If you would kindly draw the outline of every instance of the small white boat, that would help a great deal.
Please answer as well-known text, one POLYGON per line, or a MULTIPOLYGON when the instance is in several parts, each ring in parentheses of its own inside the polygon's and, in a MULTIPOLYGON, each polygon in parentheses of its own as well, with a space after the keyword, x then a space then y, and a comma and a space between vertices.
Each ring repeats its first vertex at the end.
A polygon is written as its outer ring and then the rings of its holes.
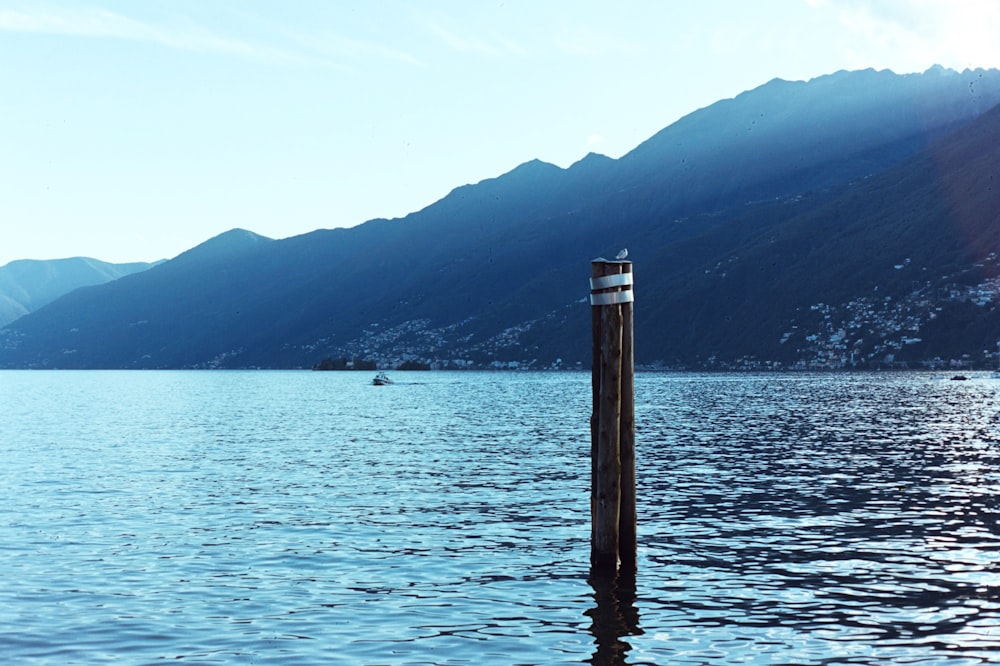
POLYGON ((378 372, 372 382, 376 386, 388 385, 393 384, 392 380, 383 372, 378 372))

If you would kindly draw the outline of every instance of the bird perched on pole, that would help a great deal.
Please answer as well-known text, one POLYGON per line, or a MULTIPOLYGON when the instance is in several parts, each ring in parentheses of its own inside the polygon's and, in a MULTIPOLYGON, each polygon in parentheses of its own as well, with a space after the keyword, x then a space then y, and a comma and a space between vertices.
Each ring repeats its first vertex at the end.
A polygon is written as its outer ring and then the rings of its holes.
POLYGON ((628 256, 628 252, 627 248, 623 248, 616 256, 616 260, 623 260, 628 256))

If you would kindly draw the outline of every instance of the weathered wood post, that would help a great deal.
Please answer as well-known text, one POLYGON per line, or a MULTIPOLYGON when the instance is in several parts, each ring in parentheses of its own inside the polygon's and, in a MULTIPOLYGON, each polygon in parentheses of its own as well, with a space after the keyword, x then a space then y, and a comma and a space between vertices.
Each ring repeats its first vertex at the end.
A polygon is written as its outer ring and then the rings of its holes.
POLYGON ((595 574, 610 574, 617 571, 619 562, 634 571, 636 555, 635 473, 634 466, 634 374, 632 328, 633 275, 631 261, 597 259, 592 262, 591 291, 593 345, 592 368, 593 411, 591 416, 592 454, 592 487, 591 491, 592 531, 591 565, 595 574))
MULTIPOLYGON (((635 460, 634 372, 633 333, 633 301, 634 295, 630 284, 627 291, 631 298, 621 304, 622 314, 622 333, 621 410, 620 425, 621 499, 619 523, 619 559, 622 568, 635 572, 637 550, 636 483, 635 460)), ((628 275, 630 282, 632 278, 632 263, 623 264, 623 273, 628 275)))

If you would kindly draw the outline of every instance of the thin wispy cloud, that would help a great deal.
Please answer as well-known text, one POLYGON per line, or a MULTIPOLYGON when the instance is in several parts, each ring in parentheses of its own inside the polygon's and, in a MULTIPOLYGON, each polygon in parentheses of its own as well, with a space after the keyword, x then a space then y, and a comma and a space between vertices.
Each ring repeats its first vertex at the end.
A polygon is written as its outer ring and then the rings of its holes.
POLYGON ((405 50, 395 48, 377 41, 346 37, 335 32, 327 31, 320 33, 306 33, 299 31, 279 30, 282 36, 300 48, 325 57, 331 57, 346 61, 361 61, 374 59, 414 66, 424 66, 421 60, 405 50))
POLYGON ((553 17, 541 12, 535 25, 504 26, 501 20, 495 25, 488 26, 478 22, 457 20, 452 17, 439 16, 426 18, 422 21, 424 29, 430 37, 451 50, 464 55, 476 56, 492 60, 534 58, 549 56, 553 54, 572 57, 594 58, 619 55, 635 55, 639 50, 625 39, 617 37, 612 30, 586 24, 568 24, 559 16, 553 17))
POLYGON ((429 20, 425 22, 426 30, 434 37, 449 48, 464 54, 495 58, 510 56, 522 57, 528 53, 528 49, 519 43, 509 38, 495 35, 476 35, 470 30, 463 31, 462 33, 438 20, 429 20))
POLYGON ((625 40, 616 38, 611 33, 586 26, 562 27, 556 34, 554 43, 557 50, 571 56, 588 57, 600 57, 612 54, 619 54, 634 55, 637 49, 625 40))
POLYGON ((0 9, 0 31, 125 40, 154 44, 173 49, 227 55, 262 62, 279 64, 317 63, 315 56, 279 47, 248 41, 219 32, 186 20, 154 23, 141 20, 108 10, 92 7, 70 8, 66 7, 52 8, 33 6, 22 10, 0 9))

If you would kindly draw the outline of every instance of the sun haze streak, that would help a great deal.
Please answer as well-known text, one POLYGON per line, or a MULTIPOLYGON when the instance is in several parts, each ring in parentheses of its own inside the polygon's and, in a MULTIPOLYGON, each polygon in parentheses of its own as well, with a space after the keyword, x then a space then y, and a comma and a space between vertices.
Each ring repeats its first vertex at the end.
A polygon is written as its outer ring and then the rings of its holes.
POLYGON ((849 37, 844 49, 858 67, 873 67, 872 54, 877 54, 882 66, 899 71, 917 71, 928 66, 929 62, 960 70, 968 68, 991 67, 1000 64, 1000 6, 992 0, 957 0, 946 2, 935 0, 866 1, 854 0, 834 3, 827 0, 807 0, 807 4, 816 11, 832 12, 849 37))

